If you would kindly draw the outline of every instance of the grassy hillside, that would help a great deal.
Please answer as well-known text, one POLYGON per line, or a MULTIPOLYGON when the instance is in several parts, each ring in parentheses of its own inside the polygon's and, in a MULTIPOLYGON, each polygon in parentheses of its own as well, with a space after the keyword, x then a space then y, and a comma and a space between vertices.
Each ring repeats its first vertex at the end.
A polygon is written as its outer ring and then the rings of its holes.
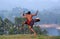
POLYGON ((35 37, 32 35, 24 35, 20 34, 22 35, 0 35, 0 39, 60 39, 60 36, 47 36, 39 35, 36 37, 35 37))

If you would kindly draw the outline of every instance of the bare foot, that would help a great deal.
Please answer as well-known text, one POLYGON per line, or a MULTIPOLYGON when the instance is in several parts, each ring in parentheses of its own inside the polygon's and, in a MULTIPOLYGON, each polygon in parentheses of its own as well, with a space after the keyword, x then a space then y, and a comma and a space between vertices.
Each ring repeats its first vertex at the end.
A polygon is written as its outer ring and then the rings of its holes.
POLYGON ((38 34, 34 33, 34 37, 38 36, 36 35, 38 34))

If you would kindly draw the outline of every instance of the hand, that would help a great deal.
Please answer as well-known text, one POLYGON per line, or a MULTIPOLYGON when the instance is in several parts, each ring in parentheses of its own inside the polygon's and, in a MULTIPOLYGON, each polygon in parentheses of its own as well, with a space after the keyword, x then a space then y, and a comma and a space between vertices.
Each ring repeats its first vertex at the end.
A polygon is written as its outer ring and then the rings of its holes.
POLYGON ((24 17, 24 12, 23 15, 24 17))

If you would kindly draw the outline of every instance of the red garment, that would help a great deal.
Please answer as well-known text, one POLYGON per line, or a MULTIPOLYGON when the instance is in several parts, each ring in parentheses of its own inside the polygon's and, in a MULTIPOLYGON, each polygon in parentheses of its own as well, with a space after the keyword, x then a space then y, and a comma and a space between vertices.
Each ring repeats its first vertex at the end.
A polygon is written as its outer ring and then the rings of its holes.
POLYGON ((27 19, 27 24, 30 25, 31 21, 28 21, 27 19))

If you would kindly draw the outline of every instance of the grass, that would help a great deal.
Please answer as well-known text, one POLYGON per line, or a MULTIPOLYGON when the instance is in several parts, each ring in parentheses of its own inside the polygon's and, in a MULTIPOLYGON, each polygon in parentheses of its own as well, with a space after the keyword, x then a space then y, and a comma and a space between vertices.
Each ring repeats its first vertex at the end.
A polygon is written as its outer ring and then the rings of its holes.
POLYGON ((32 36, 34 35, 27 34, 23 35, 24 34, 19 34, 17 35, 0 35, 0 39, 60 39, 60 36, 47 36, 39 35, 36 37, 32 36))

